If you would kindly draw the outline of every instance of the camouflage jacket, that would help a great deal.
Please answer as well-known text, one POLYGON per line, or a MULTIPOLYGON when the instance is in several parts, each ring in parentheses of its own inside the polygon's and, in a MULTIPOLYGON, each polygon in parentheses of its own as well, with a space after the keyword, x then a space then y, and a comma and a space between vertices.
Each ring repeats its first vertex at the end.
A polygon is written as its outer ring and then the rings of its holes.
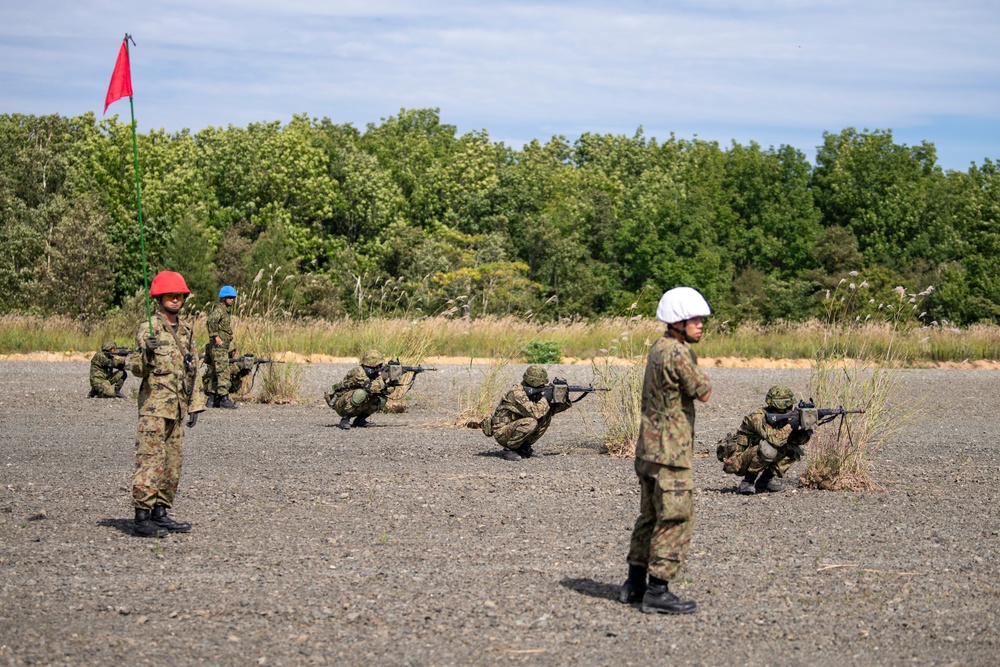
POLYGON ((202 385, 197 381, 198 363, 193 330, 180 318, 175 330, 159 312, 152 317, 152 328, 158 345, 152 362, 148 361, 145 352, 145 338, 149 336, 149 329, 146 323, 141 324, 136 335, 136 353, 132 355, 132 370, 134 375, 141 378, 138 401, 139 416, 153 416, 169 419, 182 419, 187 412, 199 412, 205 410, 205 397, 202 385))
POLYGON ((677 468, 690 468, 693 452, 695 412, 694 399, 710 390, 711 386, 708 377, 697 365, 696 356, 687 343, 678 341, 669 335, 664 335, 650 348, 644 377, 641 404, 640 430, 636 447, 636 459, 677 468))
POLYGON ((810 440, 810 434, 805 431, 793 431, 791 425, 787 423, 779 428, 770 426, 765 419, 766 412, 765 408, 758 408, 744 418, 736 434, 738 446, 741 450, 758 445, 763 439, 777 449, 790 445, 804 446, 810 440))
POLYGON ((522 384, 518 383, 513 385, 503 397, 493 414, 493 420, 498 423, 507 423, 528 417, 540 420, 550 413, 550 404, 543 395, 537 401, 532 401, 525 392, 522 384))
POLYGON ((112 376, 119 371, 125 370, 126 364, 126 357, 105 354, 103 351, 98 351, 93 356, 90 363, 90 370, 89 375, 91 383, 98 381, 111 381, 112 376))
POLYGON ((223 347, 228 347, 231 343, 233 339, 233 335, 231 323, 231 317, 229 309, 221 300, 214 304, 207 317, 206 325, 210 339, 218 336, 222 341, 223 347))
POLYGON ((371 393, 384 393, 386 388, 385 381, 378 375, 374 380, 370 380, 363 366, 359 365, 350 370, 343 379, 332 386, 331 393, 335 396, 339 396, 345 392, 363 388, 371 393))

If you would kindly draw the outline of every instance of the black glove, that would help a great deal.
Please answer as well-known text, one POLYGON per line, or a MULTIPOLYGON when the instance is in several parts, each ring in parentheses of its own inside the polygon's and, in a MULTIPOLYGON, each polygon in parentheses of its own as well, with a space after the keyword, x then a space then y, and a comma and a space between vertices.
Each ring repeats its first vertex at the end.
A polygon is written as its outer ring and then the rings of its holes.
POLYGON ((155 351, 158 347, 157 339, 153 336, 149 336, 144 339, 144 350, 147 360, 151 360, 155 359, 155 351))
POLYGON ((189 413, 187 424, 188 428, 193 428, 197 424, 198 418, 200 413, 189 413))

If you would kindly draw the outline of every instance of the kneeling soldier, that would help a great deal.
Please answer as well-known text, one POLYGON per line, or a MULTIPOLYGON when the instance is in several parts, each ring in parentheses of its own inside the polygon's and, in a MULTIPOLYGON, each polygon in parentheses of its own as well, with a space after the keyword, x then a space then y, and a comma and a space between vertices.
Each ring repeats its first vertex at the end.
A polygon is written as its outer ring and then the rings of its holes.
POLYGON ((388 399, 388 390, 385 380, 379 372, 386 361, 383 355, 376 349, 371 349, 361 358, 360 365, 350 370, 341 382, 335 383, 329 392, 324 395, 326 403, 342 417, 338 427, 342 429, 348 429, 352 427, 365 427, 375 425, 366 419, 384 407, 388 399))
POLYGON ((515 461, 535 455, 531 446, 542 437, 550 425, 553 415, 568 409, 572 404, 567 396, 563 396, 559 402, 551 402, 540 392, 534 392, 529 396, 524 387, 539 389, 549 383, 545 369, 537 365, 532 365, 527 368, 520 383, 512 385, 492 415, 483 424, 484 432, 493 437, 504 449, 502 456, 507 460, 515 461))
POLYGON ((91 361, 89 377, 91 389, 89 398, 124 398, 121 389, 127 377, 126 365, 128 357, 114 354, 118 350, 113 340, 104 340, 101 351, 97 351, 91 361))
POLYGON ((757 409, 745 416, 736 434, 731 434, 720 443, 717 453, 719 460, 723 462, 723 472, 743 476, 738 489, 739 493, 747 495, 758 493, 783 491, 786 486, 779 481, 793 464, 804 456, 803 448, 812 435, 809 431, 794 428, 787 422, 779 427, 770 425, 765 418, 767 413, 789 413, 795 404, 793 391, 787 387, 775 384, 766 394, 766 407, 757 409))

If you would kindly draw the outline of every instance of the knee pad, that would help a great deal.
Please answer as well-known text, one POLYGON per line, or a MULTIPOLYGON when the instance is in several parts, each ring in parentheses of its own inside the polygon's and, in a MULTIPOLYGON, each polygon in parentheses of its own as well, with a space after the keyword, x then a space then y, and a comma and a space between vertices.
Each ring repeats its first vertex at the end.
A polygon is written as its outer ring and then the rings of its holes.
POLYGON ((350 401, 353 406, 359 407, 365 403, 368 397, 367 392, 363 389, 357 389, 352 393, 350 401))
POLYGON ((774 462, 778 456, 778 450, 765 440, 762 440, 758 446, 758 457, 761 461, 769 464, 774 462))

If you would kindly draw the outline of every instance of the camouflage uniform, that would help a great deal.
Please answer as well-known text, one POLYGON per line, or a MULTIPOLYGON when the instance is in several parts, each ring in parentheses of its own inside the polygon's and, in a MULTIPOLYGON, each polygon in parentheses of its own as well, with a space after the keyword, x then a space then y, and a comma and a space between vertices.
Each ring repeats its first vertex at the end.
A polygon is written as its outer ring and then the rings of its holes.
POLYGON ((364 366, 358 365, 349 371, 342 381, 334 384, 329 392, 324 395, 326 403, 342 417, 366 418, 384 407, 388 399, 386 383, 378 374, 371 380, 364 366))
POLYGON ((767 410, 762 407, 745 416, 735 436, 735 448, 723 461, 723 472, 742 476, 759 473, 768 468, 778 477, 783 477, 789 468, 802 457, 802 449, 808 442, 812 434, 802 430, 793 430, 791 425, 786 423, 779 428, 767 424, 765 417, 767 410), (768 445, 778 452, 762 452, 762 442, 766 450, 768 445))
POLYGON ((125 369, 127 361, 126 357, 110 354, 115 347, 114 341, 105 341, 101 349, 91 358, 89 378, 91 388, 90 397, 113 398, 119 397, 119 393, 127 377, 127 373, 125 369))
POLYGON ((529 450, 546 432, 554 415, 571 407, 571 403, 551 405, 544 396, 538 396, 537 401, 533 401, 525 392, 523 384, 518 383, 513 385, 504 396, 492 416, 493 428, 493 436, 497 443, 509 450, 529 450))
POLYGON ((667 581, 675 579, 688 549, 693 527, 693 479, 691 473, 693 451, 695 414, 694 399, 707 393, 711 388, 708 377, 697 365, 696 356, 688 344, 665 334, 649 350, 642 391, 640 431, 636 448, 635 468, 641 487, 640 511, 631 537, 628 561, 631 565, 647 568, 651 575, 667 581))
POLYGON ((229 358, 229 353, 233 338, 230 310, 223 301, 219 301, 214 304, 207 317, 206 326, 208 330, 209 340, 206 346, 205 359, 206 369, 203 381, 205 392, 222 396, 228 396, 233 386, 229 358), (220 337, 222 345, 215 345, 215 337, 220 337))
POLYGON ((135 375, 142 378, 138 400, 138 416, 136 447, 136 468, 133 480, 133 499, 136 509, 151 510, 156 504, 171 508, 178 485, 182 461, 183 419, 188 412, 202 412, 205 408, 205 397, 197 377, 197 354, 192 328, 179 318, 176 328, 171 326, 160 312, 152 318, 153 333, 158 345, 154 352, 155 363, 148 363, 145 351, 145 338, 150 334, 146 322, 139 327, 136 338, 138 351, 133 355, 132 370, 135 375))

